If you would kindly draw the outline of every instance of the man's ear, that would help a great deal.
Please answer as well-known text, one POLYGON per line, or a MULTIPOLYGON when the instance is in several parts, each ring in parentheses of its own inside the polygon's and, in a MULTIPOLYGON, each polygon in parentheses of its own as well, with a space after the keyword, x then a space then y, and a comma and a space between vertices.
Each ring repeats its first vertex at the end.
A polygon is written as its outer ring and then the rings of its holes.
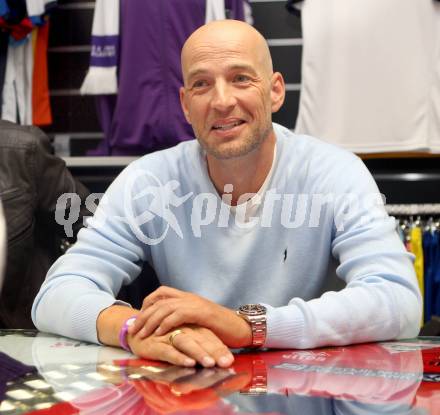
POLYGON ((191 124, 191 122, 189 116, 189 112, 188 108, 186 104, 186 92, 184 87, 180 87, 179 92, 180 101, 183 112, 187 122, 191 124))
POLYGON ((281 107, 284 102, 285 96, 285 85, 283 77, 280 72, 276 72, 272 74, 271 83, 271 105, 272 113, 277 112, 281 107))

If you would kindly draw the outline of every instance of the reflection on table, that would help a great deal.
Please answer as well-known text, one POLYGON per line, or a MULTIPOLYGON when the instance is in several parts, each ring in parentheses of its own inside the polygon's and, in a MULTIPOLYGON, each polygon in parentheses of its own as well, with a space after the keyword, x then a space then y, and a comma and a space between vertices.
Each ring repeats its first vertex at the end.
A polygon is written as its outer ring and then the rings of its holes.
POLYGON ((142 360, 120 349, 94 345, 32 331, 1 330, 0 335, 0 351, 24 364, 35 366, 35 370, 7 384, 4 396, 0 396, 0 414, 32 413, 37 414, 199 414, 311 414, 440 414, 440 343, 432 339, 414 339, 405 341, 376 343, 302 351, 297 350, 279 351, 241 352, 236 354, 233 366, 228 369, 181 368, 158 362, 142 360))

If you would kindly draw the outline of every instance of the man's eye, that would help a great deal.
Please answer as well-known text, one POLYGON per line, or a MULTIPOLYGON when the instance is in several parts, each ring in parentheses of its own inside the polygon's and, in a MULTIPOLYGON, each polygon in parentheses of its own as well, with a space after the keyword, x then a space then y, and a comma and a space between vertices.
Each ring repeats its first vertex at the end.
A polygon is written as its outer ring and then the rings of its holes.
POLYGON ((207 86, 207 81, 203 80, 197 80, 199 81, 195 81, 192 86, 194 88, 201 88, 207 86))
POLYGON ((236 75, 234 79, 235 82, 240 82, 238 83, 244 82, 248 82, 250 79, 250 77, 246 75, 243 75, 239 74, 241 75, 236 75))

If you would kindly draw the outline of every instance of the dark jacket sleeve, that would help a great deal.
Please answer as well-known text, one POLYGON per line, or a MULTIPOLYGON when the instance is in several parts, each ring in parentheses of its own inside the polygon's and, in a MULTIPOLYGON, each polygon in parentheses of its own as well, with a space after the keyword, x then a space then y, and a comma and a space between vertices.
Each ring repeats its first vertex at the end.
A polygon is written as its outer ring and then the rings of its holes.
MULTIPOLYGON (((7 223, 8 247, 5 278, 0 297, 0 327, 11 328, 34 328, 31 318, 31 309, 32 303, 45 278, 48 269, 68 245, 63 223, 58 224, 55 215, 58 197, 64 193, 77 193, 79 215, 72 227, 73 235, 68 242, 73 243, 77 233, 83 223, 83 216, 91 214, 85 209, 85 200, 88 194, 87 189, 72 177, 63 160, 53 155, 48 137, 38 128, 18 125, 0 120, 0 193, 7 223)), ((66 217, 70 217, 70 211, 66 210, 66 217)))
POLYGON ((39 140, 35 140, 34 163, 34 172, 33 177, 35 181, 36 196, 36 213, 44 225, 51 228, 60 237, 67 238, 63 225, 56 222, 55 215, 58 198, 65 193, 76 193, 81 201, 80 206, 72 206, 68 205, 65 213, 65 217, 70 217, 70 209, 79 209, 79 216, 77 221, 72 225, 73 231, 73 238, 69 238, 70 241, 75 240, 77 233, 83 225, 83 218, 92 214, 85 208, 85 201, 89 193, 88 189, 81 183, 72 176, 65 163, 61 158, 53 155, 49 140, 41 130, 34 128, 39 140))

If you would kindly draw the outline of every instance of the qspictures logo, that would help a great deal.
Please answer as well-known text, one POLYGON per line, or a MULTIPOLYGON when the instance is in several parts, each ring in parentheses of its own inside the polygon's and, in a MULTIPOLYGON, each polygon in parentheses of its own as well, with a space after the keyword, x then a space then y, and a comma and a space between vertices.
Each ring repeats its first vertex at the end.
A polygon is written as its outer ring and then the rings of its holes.
MULTIPOLYGON (((125 188, 124 197, 124 202, 125 220, 140 242, 150 245, 157 245, 165 238, 170 228, 183 240, 183 233, 176 217, 173 212, 173 208, 177 208, 187 201, 193 195, 193 191, 179 197, 176 192, 180 185, 178 181, 172 180, 164 184, 151 172, 141 170, 136 172, 136 174, 130 177, 125 188), (141 226, 146 224, 156 218, 161 218, 165 226, 163 230, 159 236, 152 238, 148 236, 141 230, 141 226), (140 192, 136 194, 135 190, 136 186, 136 181, 141 178, 151 179, 144 181, 153 183, 142 188, 140 192), (143 212, 137 215, 134 210, 134 205, 140 206, 144 206, 143 212), (148 198, 148 203, 142 203, 142 200, 148 198)), ((119 219, 124 221, 124 218, 119 219)))
MULTIPOLYGON (((111 220, 125 223, 140 242, 150 245, 156 245, 162 242, 170 231, 183 240, 185 236, 183 229, 191 231, 193 237, 200 238, 205 227, 212 226, 223 228, 234 226, 243 229, 256 227, 269 228, 274 226, 292 229, 303 227, 317 228, 330 216, 336 231, 342 231, 353 223, 361 226, 373 221, 387 216, 384 206, 385 196, 379 193, 360 194, 354 193, 339 194, 335 193, 302 193, 296 194, 279 192, 275 189, 271 188, 261 194, 250 193, 241 195, 236 206, 231 206, 233 187, 232 183, 225 185, 221 196, 213 192, 200 192, 186 191, 178 180, 170 180, 164 183, 150 171, 139 170, 128 177, 119 200, 112 194, 112 204, 119 203, 118 209, 109 206, 108 195, 95 193, 88 196, 84 203, 88 212, 95 215, 93 220, 89 220, 91 216, 83 216, 84 225, 91 227, 111 226, 111 220), (148 232, 149 224, 153 221, 161 226, 154 226, 154 232, 148 232), (122 211, 123 215, 111 215, 111 211, 122 211), (99 203, 99 213, 95 214, 99 203)), ((57 200, 55 219, 58 224, 63 226, 68 237, 73 237, 73 225, 78 221, 82 202, 76 193, 65 193, 57 200)))

